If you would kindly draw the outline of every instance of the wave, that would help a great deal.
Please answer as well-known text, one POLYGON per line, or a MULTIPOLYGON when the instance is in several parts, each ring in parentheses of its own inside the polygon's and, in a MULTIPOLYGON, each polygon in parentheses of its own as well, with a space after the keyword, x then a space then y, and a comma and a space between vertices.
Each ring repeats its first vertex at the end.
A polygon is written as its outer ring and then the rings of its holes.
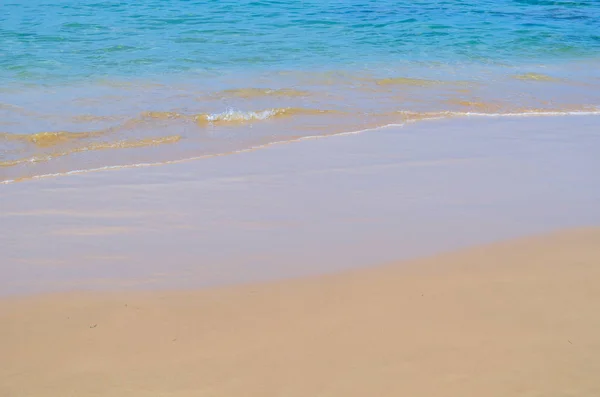
POLYGON ((27 163, 37 163, 49 161, 53 159, 70 155, 76 153, 104 150, 113 149, 119 149, 138 148, 163 145, 175 143, 181 140, 181 136, 177 135, 162 137, 134 140, 123 140, 112 142, 98 142, 64 151, 22 158, 14 160, 0 161, 0 167, 10 167, 27 163))
POLYGON ((54 131, 56 132, 41 132, 33 134, 20 134, 0 133, 0 137, 6 140, 19 141, 33 144, 40 147, 49 147, 58 145, 70 141, 97 136, 102 133, 100 131, 84 132, 54 131))
MULTIPOLYGON (((317 115, 335 113, 335 111, 304 108, 274 108, 258 111, 251 111, 229 110, 219 113, 186 114, 168 111, 151 111, 141 112, 140 117, 130 119, 117 126, 101 130, 80 132, 60 131, 45 131, 32 134, 20 134, 0 132, 0 140, 13 141, 32 144, 38 147, 44 148, 57 146, 80 140, 97 137, 112 132, 134 128, 145 122, 153 120, 186 120, 196 123, 200 126, 230 124, 240 124, 276 118, 303 115, 317 115)), ((97 117, 90 115, 84 115, 85 119, 92 121, 97 121, 97 117)), ((98 118, 107 119, 104 116, 98 118)))
POLYGON ((309 140, 313 140, 352 135, 356 135, 364 132, 393 127, 401 127, 405 124, 388 124, 388 125, 360 130, 343 132, 321 135, 317 135, 298 137, 285 140, 269 142, 264 144, 256 145, 247 148, 235 150, 227 152, 215 153, 181 159, 171 160, 166 161, 116 165, 109 165, 96 168, 72 170, 70 171, 44 174, 18 178, 9 180, 0 181, 0 185, 5 184, 9 184, 31 180, 43 179, 56 177, 83 174, 104 171, 138 168, 154 167, 165 165, 178 164, 205 159, 252 152, 270 147, 309 140))
MULTIPOLYGON (((0 132, 0 140, 15 141, 31 144, 42 148, 53 147, 77 141, 98 137, 113 132, 135 128, 141 124, 150 122, 154 120, 186 120, 195 123, 200 126, 215 125, 242 124, 294 116, 347 115, 352 113, 342 111, 308 108, 286 107, 252 111, 246 111, 230 109, 219 113, 188 114, 169 111, 150 111, 142 112, 139 117, 130 119, 116 126, 100 130, 79 132, 61 131, 45 131, 32 134, 18 134, 4 132, 0 132)), ((549 114, 556 115, 577 112, 596 112, 598 108, 589 106, 567 107, 557 110, 541 108, 537 109, 529 108, 514 109, 503 112, 498 111, 503 105, 496 103, 488 103, 471 101, 459 99, 448 99, 446 103, 479 110, 479 112, 443 111, 422 112, 410 111, 402 111, 392 112, 392 114, 401 115, 406 119, 419 120, 431 118, 464 116, 477 114, 484 115, 502 115, 549 114)), ((389 116, 390 114, 378 114, 374 113, 369 116, 389 116)), ((86 115, 86 119, 93 120, 94 116, 86 115)))
POLYGON ((164 111, 147 111, 140 114, 143 119, 159 119, 163 120, 168 119, 177 119, 190 117, 176 112, 164 111))
POLYGON ((565 109, 557 110, 538 108, 525 108, 502 112, 444 111, 424 112, 404 111, 399 111, 395 113, 399 115, 407 122, 425 120, 462 117, 490 117, 494 118, 501 117, 520 117, 543 116, 579 116, 600 115, 600 107, 577 107, 570 109, 565 109))
POLYGON ((303 108, 273 108, 260 111, 247 111, 229 110, 221 113, 205 114, 201 114, 194 116, 194 120, 199 124, 207 124, 242 123, 256 121, 260 121, 274 118, 285 117, 289 117, 299 115, 316 115, 334 113, 334 111, 303 108))
MULTIPOLYGON (((409 123, 420 121, 435 120, 456 117, 493 117, 545 117, 568 116, 600 116, 600 108, 585 110, 561 111, 548 111, 541 109, 532 109, 528 111, 507 113, 461 112, 426 112, 422 113, 406 111, 397 112, 405 116, 402 123, 394 123, 358 130, 319 135, 306 136, 271 142, 242 149, 226 152, 209 154, 187 158, 161 162, 112 165, 96 168, 75 170, 64 172, 44 174, 1 181, 0 184, 10 184, 29 180, 33 180, 103 171, 136 168, 141 168, 183 163, 216 157, 245 153, 279 145, 311 140, 362 134, 363 133, 397 127, 402 127, 409 123)), ((172 139, 176 143, 180 137, 166 137, 172 139)))
POLYGON ((334 111, 317 109, 285 107, 287 108, 274 108, 256 111, 244 111, 231 109, 218 113, 203 113, 192 115, 166 111, 150 111, 142 113, 142 118, 167 120, 168 119, 185 119, 192 120, 200 125, 213 124, 226 124, 237 123, 241 124, 246 122, 261 121, 274 118, 283 117, 287 117, 299 115, 316 115, 332 113, 334 111))
MULTIPOLYGON (((211 113, 188 114, 171 111, 150 111, 142 112, 139 117, 129 119, 116 126, 100 130, 79 132, 61 131, 46 131, 30 134, 0 133, 0 140, 13 141, 31 144, 40 148, 47 148, 70 144, 74 141, 79 141, 106 135, 109 133, 138 128, 144 124, 151 123, 155 120, 167 121, 172 120, 181 120, 196 124, 201 127, 225 125, 239 125, 275 119, 298 116, 341 115, 350 115, 351 113, 341 111, 322 109, 291 107, 284 107, 250 111, 230 109, 223 112, 211 113)), ((508 110, 504 112, 498 112, 503 106, 497 103, 488 103, 457 99, 448 99, 445 103, 475 110, 482 114, 490 114, 519 115, 533 113, 541 115, 546 114, 566 114, 577 111, 594 111, 598 108, 582 106, 557 110, 547 109, 531 109, 525 108, 508 110)), ((452 117, 476 114, 472 112, 448 111, 424 112, 399 111, 392 114, 399 114, 408 119, 417 120, 442 117, 452 117)), ((85 115, 86 120, 95 120, 95 116, 85 115)), ((370 114, 374 117, 387 115, 370 114)), ((105 118, 109 116, 101 116, 105 118)))
POLYGON ((449 99, 445 102, 451 105, 455 105, 459 106, 463 108, 467 108, 476 109, 489 112, 497 112, 502 108, 502 104, 496 103, 490 102, 490 103, 474 101, 459 99, 449 99))
POLYGON ((195 120, 199 123, 220 123, 224 122, 229 123, 235 123, 248 121, 263 120, 284 115, 285 115, 286 111, 285 107, 280 109, 269 109, 261 111, 248 111, 246 112, 242 111, 230 110, 220 113, 195 115, 195 120))
POLYGON ((518 74, 511 76, 514 78, 519 80, 528 81, 554 82, 558 82, 562 80, 561 79, 547 75, 538 73, 526 73, 522 74, 518 74))

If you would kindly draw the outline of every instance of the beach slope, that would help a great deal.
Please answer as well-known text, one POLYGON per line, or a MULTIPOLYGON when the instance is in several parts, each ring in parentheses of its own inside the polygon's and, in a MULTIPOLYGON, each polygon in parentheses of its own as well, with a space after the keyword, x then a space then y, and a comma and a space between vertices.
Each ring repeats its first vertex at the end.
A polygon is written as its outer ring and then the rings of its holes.
POLYGON ((82 292, 7 298, 0 301, 0 397, 57 396, 187 396, 381 396, 478 397, 599 396, 600 388, 600 229, 586 228, 494 244, 430 258, 319 277, 194 291, 82 292))

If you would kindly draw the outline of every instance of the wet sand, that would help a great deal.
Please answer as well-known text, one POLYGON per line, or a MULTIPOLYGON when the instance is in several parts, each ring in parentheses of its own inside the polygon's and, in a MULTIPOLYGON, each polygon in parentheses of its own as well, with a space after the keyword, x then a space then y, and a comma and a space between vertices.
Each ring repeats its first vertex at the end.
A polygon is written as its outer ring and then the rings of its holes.
POLYGON ((558 118, 441 120, 344 137, 300 142, 237 155, 166 166, 91 173, 0 186, 0 246, 0 396, 292 396, 368 396, 493 397, 600 396, 600 288, 600 211, 598 117, 558 118))
POLYGON ((600 229, 589 227, 505 242, 413 261, 319 277, 191 291, 81 292, 7 298, 0 302, 0 396, 8 396, 290 396, 428 396, 432 397, 593 396, 600 395, 600 288, 600 229))
POLYGON ((574 227, 600 225, 600 180, 595 170, 600 170, 598 116, 558 117, 479 118, 431 121, 340 137, 304 141, 233 155, 155 167, 100 172, 0 185, 0 273, 0 296, 80 289, 189 289, 330 273, 351 268, 375 266, 496 241, 574 227))

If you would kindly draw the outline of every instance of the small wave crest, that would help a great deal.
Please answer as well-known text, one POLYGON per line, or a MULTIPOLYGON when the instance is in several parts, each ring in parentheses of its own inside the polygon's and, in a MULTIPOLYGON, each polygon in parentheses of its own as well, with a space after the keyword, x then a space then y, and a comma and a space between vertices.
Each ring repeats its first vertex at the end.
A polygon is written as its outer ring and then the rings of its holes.
POLYGON ((547 75, 539 73, 526 73, 522 74, 518 74, 511 76, 517 80, 528 81, 552 82, 557 82, 561 81, 561 79, 547 75))
MULTIPOLYGON (((479 109, 479 103, 465 103, 465 106, 471 107, 474 111, 443 111, 421 112, 402 110, 385 114, 381 114, 383 123, 360 131, 350 130, 343 132, 326 133, 313 136, 296 136, 292 139, 277 142, 273 142, 235 152, 242 152, 246 150, 254 150, 280 143, 287 143, 309 139, 356 134, 367 131, 394 126, 400 126, 416 122, 440 119, 461 118, 532 117, 557 116, 600 116, 600 108, 596 106, 582 106, 558 109, 519 109, 502 112, 479 109)), ((120 149, 149 147, 177 143, 182 137, 178 135, 131 140, 106 141, 96 142, 84 140, 68 146, 60 151, 55 146, 52 153, 45 153, 17 159, 0 161, 0 167, 10 167, 30 163, 39 163, 66 156, 76 153, 120 149)), ((190 118, 201 124, 240 123, 245 123, 279 117, 285 117, 300 114, 315 115, 336 112, 299 108, 276 108, 260 111, 254 111, 246 112, 234 110, 212 114, 202 114, 193 116, 170 112, 147 112, 145 117, 166 118, 190 118)), ((4 139, 19 139, 39 145, 52 146, 52 143, 73 140, 92 136, 98 132, 82 133, 56 132, 25 135, 0 134, 4 139)), ((213 154, 201 157, 209 157, 222 154, 213 154)), ((0 183, 11 183, 11 181, 1 181, 0 183)))
POLYGON ((502 107, 502 104, 496 103, 490 102, 490 103, 475 101, 460 99, 451 98, 446 101, 446 103, 464 108, 476 109, 480 111, 489 112, 499 111, 502 107))
POLYGON ((304 108, 296 108, 289 107, 285 108, 275 108, 253 111, 246 111, 231 109, 217 113, 203 113, 191 115, 167 111, 152 111, 142 112, 142 119, 157 119, 161 120, 178 119, 187 119, 195 121, 200 125, 213 124, 227 124, 242 123, 258 121, 281 117, 288 117, 298 115, 315 115, 331 113, 333 111, 304 108))
POLYGON ((88 152, 102 150, 116 149, 139 148, 176 143, 182 138, 178 135, 174 135, 172 136, 150 138, 135 140, 123 140, 112 142, 97 142, 63 151, 33 156, 12 160, 0 161, 0 167, 10 167, 28 163, 37 163, 49 161, 53 159, 70 155, 76 153, 88 152))
POLYGON ((332 111, 304 108, 273 108, 260 111, 249 111, 229 110, 220 113, 206 114, 199 114, 194 116, 194 120, 200 125, 207 124, 240 123, 265 120, 274 118, 285 117, 289 117, 297 115, 316 115, 330 113, 332 111))
MULTIPOLYGON (((0 141, 12 141, 31 144, 41 148, 48 148, 97 137, 113 132, 137 128, 142 124, 158 120, 187 120, 191 122, 196 122, 199 126, 225 124, 240 124, 282 117, 289 117, 299 115, 317 115, 330 113, 334 111, 314 109, 286 107, 288 108, 274 108, 257 111, 228 110, 218 113, 187 114, 170 111, 150 111, 142 112, 139 117, 130 119, 119 125, 101 130, 80 132, 60 131, 46 131, 30 134, 0 132, 0 141)), ((86 114, 82 120, 97 121, 96 117, 86 114)))
POLYGON ((158 119, 162 120, 173 119, 185 118, 186 116, 182 114, 176 112, 166 111, 147 111, 141 113, 141 117, 144 119, 158 119))
POLYGON ((490 111, 486 104, 466 102, 463 105, 478 108, 479 111, 444 111, 418 112, 402 110, 395 112, 402 116, 405 121, 415 121, 445 118, 466 117, 516 117, 539 116, 575 116, 600 115, 600 108, 595 106, 580 106, 571 108, 567 107, 561 109, 541 108, 523 108, 504 111, 490 111))
MULTIPOLYGON (((137 163, 133 164, 111 165, 89 169, 81 169, 63 172, 44 174, 0 181, 0 184, 10 184, 23 181, 81 174, 93 172, 134 168, 142 168, 181 163, 209 158, 250 152, 278 145, 317 139, 323 139, 353 135, 395 127, 401 127, 411 122, 458 117, 532 117, 547 116, 551 117, 558 116, 600 116, 600 108, 596 107, 585 110, 555 110, 551 111, 540 109, 531 109, 527 111, 508 113, 460 112, 420 112, 400 111, 396 114, 402 114, 404 122, 394 123, 359 130, 347 131, 321 135, 305 136, 279 141, 275 141, 229 152, 217 153, 161 162, 137 163)), ((146 140, 145 144, 141 141, 125 143, 126 142, 117 143, 114 147, 138 147, 146 145, 157 145, 161 139, 166 143, 179 141, 179 136, 146 140)))
POLYGON ((100 131, 80 132, 56 131, 50 132, 41 132, 33 134, 19 134, 1 133, 0 137, 6 140, 25 142, 33 144, 40 147, 49 147, 58 145, 67 142, 97 136, 102 133, 100 131))

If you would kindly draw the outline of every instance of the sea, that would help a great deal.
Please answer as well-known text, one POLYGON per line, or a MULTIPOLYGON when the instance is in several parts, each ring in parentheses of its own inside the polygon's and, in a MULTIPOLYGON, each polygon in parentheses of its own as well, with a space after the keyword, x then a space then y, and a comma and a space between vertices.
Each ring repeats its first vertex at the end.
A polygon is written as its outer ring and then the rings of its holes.
POLYGON ((442 118, 600 116, 600 0, 257 0, 104 0, 1 0, 0 5, 0 180, 2 184, 110 169, 156 166, 257 150, 278 144, 345 134, 366 133, 390 125, 404 126, 442 118))

